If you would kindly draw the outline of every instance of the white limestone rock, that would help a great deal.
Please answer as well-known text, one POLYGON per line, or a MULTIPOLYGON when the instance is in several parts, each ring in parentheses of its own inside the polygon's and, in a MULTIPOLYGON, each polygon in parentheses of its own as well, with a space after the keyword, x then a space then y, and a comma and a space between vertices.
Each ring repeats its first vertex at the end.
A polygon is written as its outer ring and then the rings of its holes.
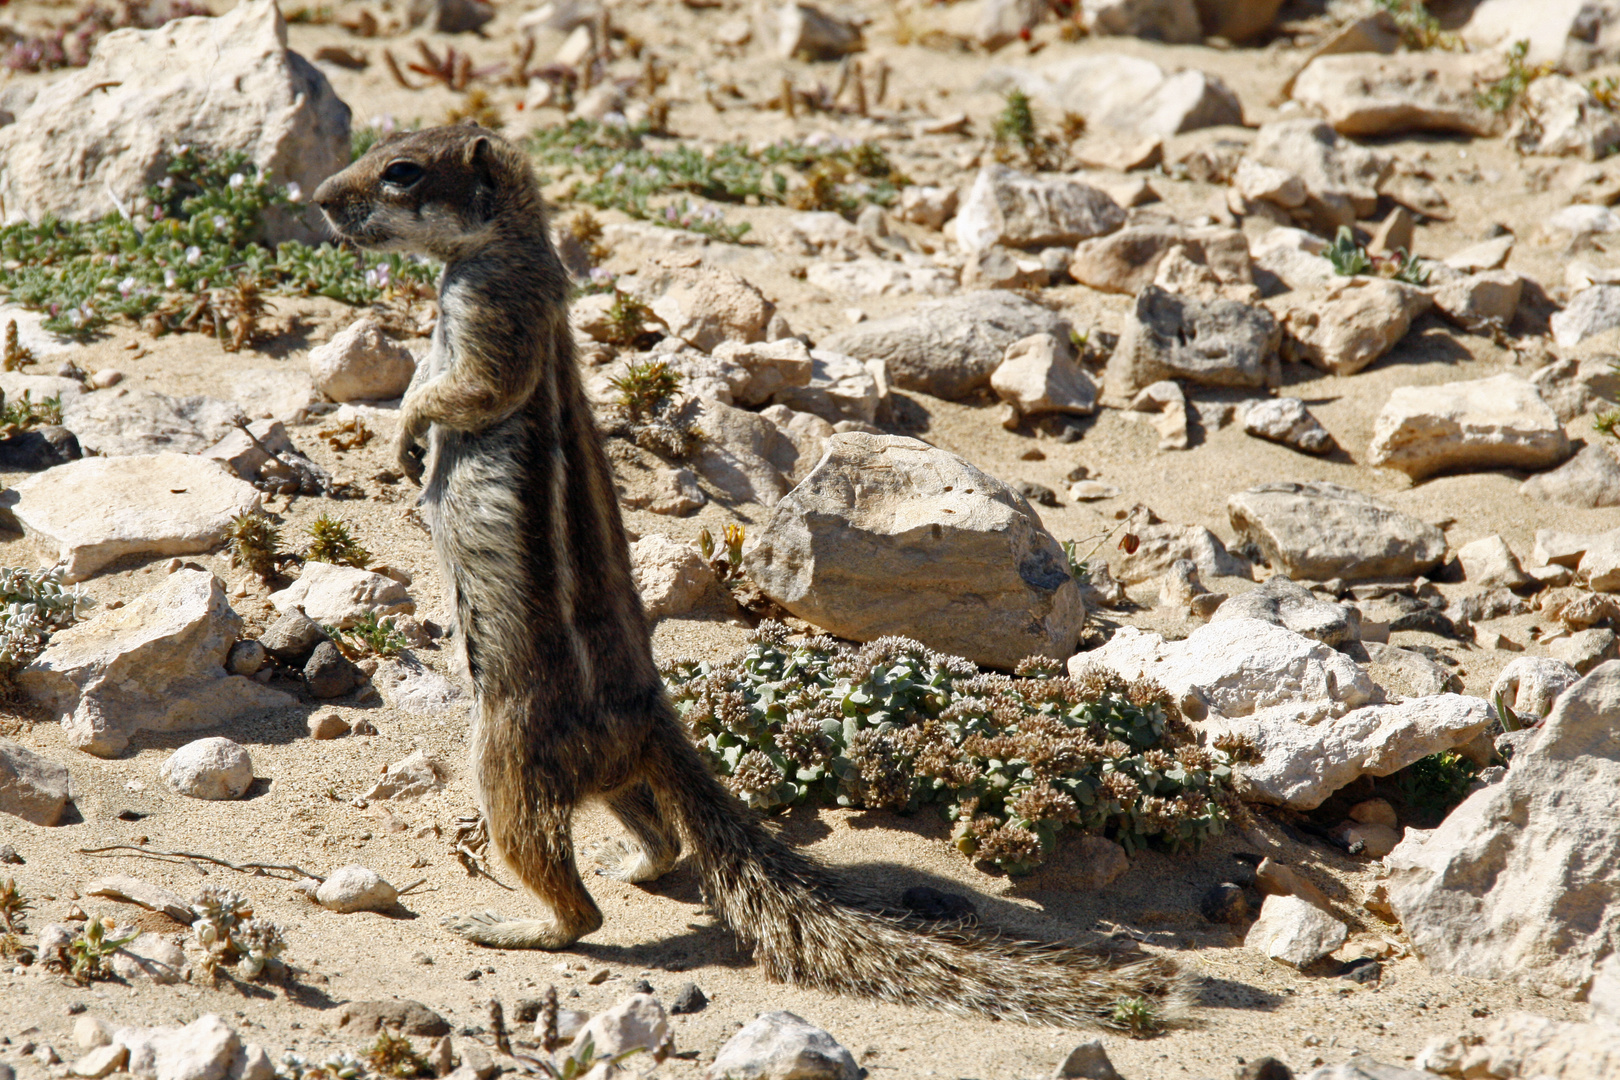
POLYGON ((212 737, 192 741, 174 751, 161 768, 159 777, 174 791, 193 798, 208 800, 232 800, 240 798, 253 782, 253 765, 248 751, 236 742, 222 737, 212 737))
POLYGON ((321 624, 343 628, 351 627, 368 614, 379 616, 414 613, 415 607, 404 584, 393 578, 358 568, 309 560, 305 565, 299 578, 286 588, 271 594, 269 600, 278 612, 285 613, 301 607, 308 617, 321 624))

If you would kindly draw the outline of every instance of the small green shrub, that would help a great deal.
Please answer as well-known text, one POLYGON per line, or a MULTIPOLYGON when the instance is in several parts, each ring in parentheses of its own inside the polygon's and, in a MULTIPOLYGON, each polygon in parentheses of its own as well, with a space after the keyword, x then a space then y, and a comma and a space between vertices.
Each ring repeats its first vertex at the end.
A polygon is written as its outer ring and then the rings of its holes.
POLYGON ((329 626, 322 627, 331 639, 352 659, 373 655, 387 658, 397 656, 408 644, 403 635, 391 624, 382 623, 375 612, 368 612, 359 618, 355 625, 346 629, 329 626))
POLYGON ((24 390, 20 400, 6 401, 4 393, 0 391, 0 439, 9 438, 18 433, 42 425, 59 425, 62 420, 62 407, 60 395, 53 396, 36 403, 32 400, 30 391, 24 390))
POLYGON ((28 308, 48 312, 42 326, 53 332, 85 340, 100 334, 114 317, 140 323, 152 332, 210 332, 237 349, 250 340, 265 306, 261 292, 324 296, 357 306, 396 296, 411 297, 429 291, 438 267, 424 260, 393 254, 369 257, 327 244, 312 248, 291 240, 273 250, 257 241, 264 212, 302 199, 302 192, 270 184, 240 151, 209 160, 190 147, 175 151, 163 181, 148 188, 135 214, 114 213, 92 223, 70 223, 52 217, 0 227, 0 290, 28 308))
MULTIPOLYGON (((652 316, 650 309, 637 299, 625 293, 615 292, 613 302, 607 313, 609 343, 622 347, 635 347, 647 335, 647 325, 652 316)), ((619 385, 619 381, 615 380, 614 385, 621 390, 621 399, 625 392, 619 385)))
POLYGON ((1334 241, 1323 252, 1323 256, 1331 263, 1336 274, 1343 276, 1354 276, 1366 273, 1373 266, 1365 250, 1356 243, 1351 228, 1340 225, 1334 241))
POLYGON ((1063 141, 1040 130, 1029 96, 1021 90, 1013 89, 1005 96, 1003 108, 992 125, 995 158, 1004 162, 1019 161, 1039 171, 1061 170, 1066 154, 1063 141))
POLYGON ((1603 410, 1595 414, 1593 424, 1594 430, 1601 434, 1611 438, 1620 439, 1620 408, 1603 410))
POLYGON ((237 974, 250 981, 257 979, 271 963, 279 959, 286 947, 285 934, 278 924, 254 917, 249 901, 238 893, 216 886, 204 886, 191 904, 193 938, 205 951, 210 972, 222 964, 237 964, 237 974))
POLYGON ((121 936, 112 936, 113 925, 99 917, 92 917, 67 946, 70 976, 81 984, 110 976, 106 960, 122 946, 134 940, 141 933, 138 929, 121 936))
POLYGON ((324 513, 308 529, 311 542, 305 557, 309 561, 322 562, 364 569, 372 555, 353 539, 346 524, 324 513))
POLYGON ((0 567, 0 674, 7 674, 29 663, 42 651, 52 632, 68 627, 80 619, 96 601, 77 586, 70 589, 61 584, 61 569, 40 570, 0 567))
POLYGON ((1465 46, 1455 35, 1443 31, 1439 22, 1421 0, 1375 0, 1376 6, 1391 13, 1401 36, 1402 43, 1408 50, 1421 51, 1435 49, 1453 51, 1462 50, 1465 46))
POLYGON ((1079 679, 1057 677, 1057 662, 1025 663, 1016 677, 982 673, 967 660, 941 655, 905 638, 884 638, 856 649, 823 637, 790 643, 784 625, 766 621, 744 653, 723 664, 677 660, 663 671, 672 696, 693 734, 733 791, 755 809, 771 811, 802 803, 912 812, 930 804, 955 823, 954 842, 964 854, 1016 874, 1031 870, 1049 855, 1061 830, 1075 829, 1112 835, 1130 851, 1152 842, 1175 850, 1220 833, 1229 817, 1243 813, 1233 793, 1231 766, 1245 749, 1231 742, 1209 752, 1193 744, 1160 688, 1145 681, 1128 684, 1109 673, 1089 672, 1079 679))
POLYGON ((610 384, 618 393, 618 403, 628 414, 633 422, 658 413, 679 390, 682 374, 671 369, 664 360, 650 359, 630 364, 624 375, 609 379, 610 384))
POLYGON ((1411 255, 1403 249, 1399 249, 1395 258, 1389 260, 1390 275, 1394 280, 1419 287, 1427 285, 1431 271, 1422 265, 1415 255, 1411 255))
POLYGON ((1479 772, 1479 767, 1470 760, 1449 750, 1422 758, 1396 775, 1396 785, 1403 799, 1420 820, 1437 824, 1466 797, 1469 788, 1479 772))
POLYGON ((415 1050, 408 1039, 382 1030, 367 1054, 365 1060, 371 1071, 379 1076, 405 1078, 434 1076, 434 1070, 425 1058, 415 1050))
POLYGON ((1110 1011, 1110 1023, 1116 1028, 1124 1031, 1134 1038, 1145 1038, 1161 1029, 1164 1025, 1158 1009, 1152 1000, 1141 997, 1123 997, 1114 1002, 1110 1011))
POLYGON ((267 583, 277 575, 282 554, 279 550, 280 532, 262 512, 254 511, 234 518, 227 535, 231 566, 244 568, 267 583))
POLYGON ((1555 65, 1548 63, 1531 66, 1526 64, 1529 46, 1529 40, 1518 40, 1510 49, 1507 57, 1508 69, 1506 74, 1490 83, 1475 94, 1476 104, 1485 109, 1499 113, 1506 113, 1515 106, 1531 83, 1555 70, 1555 65))
POLYGON ((37 358, 32 350, 20 344, 18 324, 15 319, 7 321, 4 338, 3 355, 0 355, 0 366, 6 371, 19 371, 37 362, 37 358))
POLYGON ((33 905, 20 891, 14 879, 7 879, 0 887, 0 922, 3 922, 7 932, 16 932, 22 930, 26 913, 33 905))

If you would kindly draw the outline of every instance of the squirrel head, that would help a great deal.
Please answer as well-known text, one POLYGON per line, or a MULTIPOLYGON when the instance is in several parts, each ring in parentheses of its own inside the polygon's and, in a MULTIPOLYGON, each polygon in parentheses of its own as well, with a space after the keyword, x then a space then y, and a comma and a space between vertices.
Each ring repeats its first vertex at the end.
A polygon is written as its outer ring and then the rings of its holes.
POLYGON ((337 236, 365 249, 424 253, 451 262, 488 242, 498 221, 511 227, 545 227, 538 184, 530 164, 520 150, 496 134, 477 125, 467 124, 391 134, 346 168, 320 184, 313 197, 337 236))

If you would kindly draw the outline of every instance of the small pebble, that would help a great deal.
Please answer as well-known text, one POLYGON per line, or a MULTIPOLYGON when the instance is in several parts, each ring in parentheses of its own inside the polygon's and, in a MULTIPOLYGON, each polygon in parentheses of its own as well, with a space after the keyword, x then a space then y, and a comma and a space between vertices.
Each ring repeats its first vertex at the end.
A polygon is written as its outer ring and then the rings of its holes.
POLYGON ((308 730, 312 739, 321 741, 335 739, 349 733, 351 726, 336 713, 323 713, 311 716, 308 721, 308 730))
POLYGON ((699 1012, 708 1005, 708 999, 702 990, 693 982, 686 982, 677 989, 673 997, 670 1011, 674 1014, 687 1014, 699 1012))
POLYGON ((1220 924, 1237 925, 1247 921, 1251 914, 1250 905, 1242 888, 1235 884, 1227 882, 1218 884, 1210 888, 1200 900, 1200 913, 1211 922, 1220 924))
POLYGON ((466 981, 478 981, 482 976, 483 972, 476 968, 467 972, 462 978, 466 981))
POLYGON ((19 865, 24 863, 23 859, 18 853, 15 847, 9 844, 0 845, 0 864, 15 864, 19 865))
POLYGON ((653 994, 654 990, 650 983, 643 978, 632 983, 630 989, 630 993, 653 994))
POLYGON ((587 981, 591 985, 599 985, 608 980, 611 976, 610 970, 606 968, 601 968, 594 972, 587 981))
POLYGON ((120 370, 113 368, 105 368, 96 371, 90 377, 89 381, 91 386, 96 389, 107 389, 119 383, 125 377, 120 370))

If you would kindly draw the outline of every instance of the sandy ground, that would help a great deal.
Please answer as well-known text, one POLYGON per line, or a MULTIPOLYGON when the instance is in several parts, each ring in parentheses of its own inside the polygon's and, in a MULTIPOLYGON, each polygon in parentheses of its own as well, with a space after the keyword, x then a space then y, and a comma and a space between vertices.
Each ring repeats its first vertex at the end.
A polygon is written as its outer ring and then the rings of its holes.
MULTIPOLYGON (((11 720, 19 740, 71 767, 79 816, 57 829, 0 819, 0 837, 28 861, 5 870, 37 904, 33 926, 66 918, 72 906, 128 921, 137 909, 77 894, 97 876, 125 872, 188 894, 205 881, 238 889, 287 930, 295 979, 273 986, 72 985, 38 972, 0 974, 0 1058, 28 1078, 47 1071, 14 1051, 23 1041, 50 1042, 71 1060, 70 1026, 79 1007, 120 1024, 179 1024, 216 1011, 273 1054, 361 1048, 333 1026, 340 1002, 395 996, 417 999, 478 1034, 492 996, 511 1006, 555 983, 573 1008, 602 1009, 644 977, 664 999, 690 979, 712 1000, 703 1012, 674 1019, 677 1048, 696 1056, 665 1062, 659 1075, 693 1077, 737 1028, 763 1009, 787 1008, 832 1031, 874 1076, 1043 1077, 1084 1036, 857 1001, 767 983, 702 906, 689 868, 646 888, 597 881, 591 886, 608 919, 602 931, 560 956, 483 951, 443 932, 439 917, 476 907, 523 914, 526 898, 466 874, 450 852, 456 817, 474 807, 464 774, 465 709, 427 715, 302 699, 300 705, 209 732, 139 737, 129 755, 107 762, 69 750, 54 722, 11 720), (300 866, 319 874, 359 861, 400 886, 423 879, 393 914, 340 916, 313 905, 284 882, 187 862, 82 855, 80 849, 117 843, 300 866), (168 792, 157 771, 174 746, 213 732, 249 745, 259 780, 239 803, 201 803, 168 792), (447 788, 414 802, 354 806, 381 768, 418 747, 448 768, 447 788), (304 736, 308 715, 327 710, 372 720, 380 734, 319 743, 304 736)), ((1062 857, 1021 881, 978 872, 948 845, 945 824, 928 815, 796 810, 782 822, 786 835, 814 855, 893 892, 922 883, 971 895, 988 922, 1039 936, 1122 934, 1174 955, 1207 979, 1188 1025, 1146 1042, 1103 1036, 1113 1062, 1127 1078, 1226 1077, 1239 1062, 1272 1053, 1298 1068, 1367 1053, 1398 1064, 1433 1036, 1466 1033, 1488 1015, 1519 1007, 1557 1018, 1583 1017, 1586 1008, 1517 986, 1432 976, 1412 957, 1390 960, 1376 985, 1294 972, 1243 948, 1237 934, 1198 915, 1203 890, 1243 872, 1235 853, 1267 854, 1300 868, 1336 899, 1360 941, 1402 937, 1359 906, 1378 865, 1296 839, 1269 818, 1185 855, 1142 853, 1112 886, 1090 891, 1073 886, 1083 869, 1062 857)), ((1260 481, 1326 479, 1361 490, 1444 527, 1453 547, 1497 531, 1525 555, 1537 527, 1595 531, 1620 525, 1618 512, 1560 509, 1521 498, 1516 474, 1488 471, 1420 483, 1361 464, 1376 414, 1394 387, 1530 372, 1544 354, 1503 348, 1424 316, 1390 355, 1352 379, 1287 367, 1287 392, 1304 399, 1346 451, 1321 461, 1245 436, 1237 426, 1199 432, 1190 452, 1159 452, 1151 428, 1104 410, 1074 444, 999 428, 990 400, 949 403, 910 393, 903 430, 961 454, 995 476, 1063 490, 1076 465, 1124 490, 1118 499, 1039 511, 1059 539, 1091 537, 1113 526, 1115 512, 1143 503, 1168 521, 1203 524, 1230 542, 1226 497, 1260 481)), ((821 115, 797 120, 740 105, 772 96, 784 69, 802 84, 830 80, 830 65, 781 64, 758 51, 713 45, 714 26, 744 12, 736 3, 705 11, 650 1, 616 7, 617 21, 672 64, 673 130, 704 140, 871 133, 872 122, 821 115), (704 101, 697 75, 743 95, 723 113, 704 101)), ((1016 44, 992 57, 895 44, 896 9, 869 2, 871 55, 891 65, 890 96, 912 116, 967 111, 982 133, 1001 101, 973 88, 993 65, 1036 65, 1085 52, 1117 51, 1216 72, 1242 96, 1250 125, 1280 116, 1272 97, 1305 53, 1284 39, 1261 49, 1176 48, 1120 39, 1063 44, 1042 33, 1039 56, 1016 44)), ((1455 215, 1419 226, 1417 251, 1441 257, 1477 241, 1494 221, 1520 236, 1510 265, 1556 291, 1568 253, 1538 228, 1563 199, 1501 143, 1437 138, 1388 141, 1390 152, 1428 162, 1455 215)), ((152 339, 128 328, 66 354, 86 370, 119 367, 129 388, 230 397, 245 368, 285 375, 354 314, 332 303, 278 300, 277 319, 300 324, 238 356, 197 335, 152 339)), ((290 429, 300 448, 369 497, 341 503, 276 499, 269 504, 293 536, 325 509, 344 520, 379 561, 409 570, 420 615, 444 621, 446 599, 407 485, 378 482, 393 429, 387 410, 374 414, 375 441, 348 453, 326 447, 312 425, 290 429)), ((818 337, 843 325, 847 299, 819 294, 793 275, 808 259, 771 250, 786 210, 727 206, 727 219, 755 224, 748 247, 709 249, 708 261, 745 271, 800 329, 818 337)), ((396 87, 379 62, 382 41, 356 39, 334 26, 293 25, 294 48, 343 43, 374 60, 363 73, 322 66, 361 124, 380 117, 436 123, 458 95, 396 87)), ((659 656, 723 656, 742 645, 748 629, 736 612, 715 609, 657 626, 659 656)), ((971 137, 889 142, 894 160, 919 182, 965 182, 981 142, 971 137)), ((688 539, 733 520, 757 529, 766 512, 714 502, 686 519, 627 510, 630 528, 688 539)), ((1042 293, 1079 327, 1116 333, 1129 300, 1072 286, 1042 293)), ((1455 657, 1468 692, 1481 694, 1512 656, 1414 632, 1393 642, 1433 646, 1455 657)), ((87 583, 98 600, 128 599, 154 586, 167 559, 121 563, 87 583)), ((273 618, 264 587, 213 555, 190 560, 224 577, 252 633, 273 618)), ((1184 218, 1220 212, 1220 188, 1154 177, 1167 207, 1184 218)), ((516 7, 492 23, 487 38, 446 38, 484 64, 510 56, 516 7)), ((1153 607, 1156 584, 1132 590, 1144 608, 1109 619, 1185 635, 1188 623, 1153 607)), ((512 133, 559 120, 556 110, 517 112, 518 90, 491 91, 512 133)), ((0 564, 34 566, 55 559, 27 539, 0 542, 0 564)), ((1488 624, 1536 655, 1533 613, 1488 624)), ((578 821, 581 844, 612 833, 607 816, 590 810, 578 821)), ((908 11, 913 27, 960 18, 952 8, 908 11)), ((11 7, 14 20, 60 16, 65 7, 11 7)), ((872 317, 909 307, 914 297, 863 303, 872 317)), ((447 651, 422 650, 424 663, 453 675, 447 651)), ((542 32, 535 56, 546 59, 562 37, 542 32)), ((1571 437, 1591 439, 1590 417, 1570 422, 1571 437)), ((179 931, 160 916, 143 915, 148 929, 179 931)))

